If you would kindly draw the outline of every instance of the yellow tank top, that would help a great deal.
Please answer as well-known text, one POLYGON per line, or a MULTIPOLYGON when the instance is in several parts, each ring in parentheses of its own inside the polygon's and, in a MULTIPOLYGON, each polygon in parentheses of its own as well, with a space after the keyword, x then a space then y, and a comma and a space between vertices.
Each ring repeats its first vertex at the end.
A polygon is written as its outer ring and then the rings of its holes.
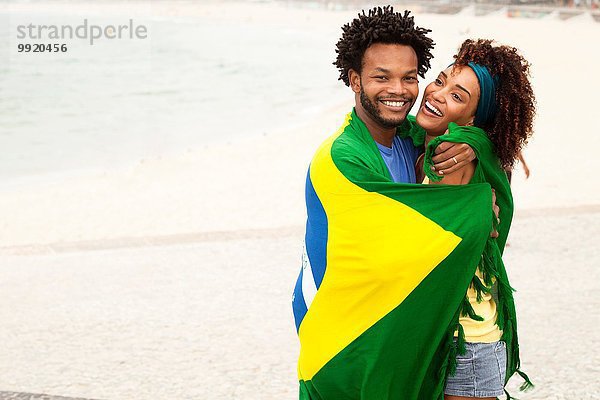
MULTIPOLYGON (((496 304, 491 293, 482 293, 482 301, 477 303, 477 292, 471 285, 467 291, 467 295, 475 313, 483 318, 483 321, 476 321, 467 316, 459 318, 459 322, 464 327, 465 337, 466 342, 485 343, 491 343, 501 340, 502 332, 498 327, 496 323, 497 315, 497 309, 496 304)), ((483 283, 483 278, 479 269, 477 269, 476 274, 483 283)))

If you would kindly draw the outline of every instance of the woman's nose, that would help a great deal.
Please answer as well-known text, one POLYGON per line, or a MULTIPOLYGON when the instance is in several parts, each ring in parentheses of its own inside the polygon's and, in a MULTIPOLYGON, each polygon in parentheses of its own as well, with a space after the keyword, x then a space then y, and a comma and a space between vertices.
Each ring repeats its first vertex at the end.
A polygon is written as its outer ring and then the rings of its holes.
POLYGON ((436 90, 431 93, 431 97, 438 102, 442 103, 446 100, 444 98, 443 91, 441 90, 436 90))

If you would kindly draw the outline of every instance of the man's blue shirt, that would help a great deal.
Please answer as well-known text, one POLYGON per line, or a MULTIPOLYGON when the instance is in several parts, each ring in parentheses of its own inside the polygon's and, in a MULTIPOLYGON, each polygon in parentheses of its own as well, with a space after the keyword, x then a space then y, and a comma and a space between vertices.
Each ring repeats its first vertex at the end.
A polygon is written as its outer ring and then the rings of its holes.
POLYGON ((420 153, 420 150, 413 145, 412 139, 408 138, 400 138, 399 136, 395 136, 391 148, 387 147, 376 142, 377 146, 394 182, 399 183, 416 183, 415 164, 420 153))

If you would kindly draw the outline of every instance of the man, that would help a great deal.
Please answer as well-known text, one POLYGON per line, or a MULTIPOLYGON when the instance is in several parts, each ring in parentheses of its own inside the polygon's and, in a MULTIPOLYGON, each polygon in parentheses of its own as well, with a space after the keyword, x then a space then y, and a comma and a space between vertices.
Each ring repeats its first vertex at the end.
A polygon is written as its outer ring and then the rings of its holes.
MULTIPOLYGON (((415 162, 423 150, 415 147, 409 136, 419 135, 418 128, 407 116, 418 95, 418 78, 428 70, 433 41, 427 37, 428 30, 416 27, 409 13, 395 13, 390 6, 370 10, 343 27, 343 35, 337 46, 336 66, 340 69, 340 79, 355 92, 355 108, 339 131, 321 145, 311 164, 306 185, 306 199, 308 215, 302 269, 294 291, 293 309, 301 344, 299 365, 300 397, 304 399, 442 399, 444 379, 451 359, 452 338, 461 305, 491 228, 490 212, 491 194, 489 186, 473 185, 458 187, 403 185, 416 182, 415 162), (470 218, 460 216, 461 210, 468 207, 473 211, 470 218)), ((444 143, 437 148, 435 171, 441 175, 454 171, 475 159, 474 151, 465 144, 444 143)))
MULTIPOLYGON (((430 66, 429 61, 432 56, 430 51, 435 43, 425 35, 431 31, 419 28, 406 29, 396 25, 412 19, 406 12, 404 16, 393 12, 391 8, 385 8, 378 18, 384 32, 389 31, 390 38, 397 34, 397 39, 391 43, 378 42, 368 43, 362 38, 364 27, 360 24, 369 20, 365 16, 344 27, 344 35, 337 45, 338 58, 334 63, 340 71, 340 79, 355 92, 356 114, 365 124, 378 146, 395 182, 416 183, 414 173, 416 158, 423 149, 416 149, 409 138, 401 139, 397 134, 396 130, 405 120, 419 94, 418 74, 423 78, 430 66)), ((438 155, 434 157, 436 171, 441 175, 453 172, 463 167, 475 158, 472 148, 465 144, 445 143, 436 149, 438 155)))

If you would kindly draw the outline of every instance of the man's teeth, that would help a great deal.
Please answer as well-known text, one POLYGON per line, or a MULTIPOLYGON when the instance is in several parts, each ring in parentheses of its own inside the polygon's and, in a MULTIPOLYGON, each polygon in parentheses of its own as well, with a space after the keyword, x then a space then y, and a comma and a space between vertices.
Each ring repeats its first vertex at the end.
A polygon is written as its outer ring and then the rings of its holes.
POLYGON ((402 101, 386 101, 382 100, 382 103, 388 106, 396 107, 400 107, 404 106, 406 102, 402 101))
POLYGON ((441 117, 444 115, 437 109, 437 108, 427 101, 426 100, 425 105, 426 107, 435 114, 441 117))

